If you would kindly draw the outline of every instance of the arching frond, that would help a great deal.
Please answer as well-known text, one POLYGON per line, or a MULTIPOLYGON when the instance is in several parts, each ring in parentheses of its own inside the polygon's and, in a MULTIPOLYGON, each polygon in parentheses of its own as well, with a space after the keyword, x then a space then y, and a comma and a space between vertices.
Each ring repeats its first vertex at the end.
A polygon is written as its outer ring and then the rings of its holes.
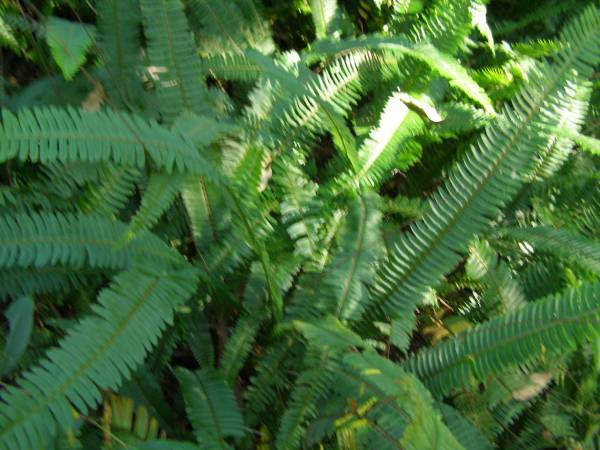
POLYGON ((432 8, 424 12, 411 30, 411 37, 416 42, 428 42, 445 53, 451 55, 455 55, 465 44, 466 39, 473 28, 473 19, 475 5, 480 5, 479 0, 454 0, 436 2, 432 8))
POLYGON ((86 265, 97 267, 117 269, 129 267, 136 261, 150 259, 155 264, 182 263, 181 256, 157 237, 149 233, 143 233, 126 245, 119 248, 119 238, 126 230, 126 225, 97 216, 83 216, 55 214, 50 213, 28 214, 23 213, 12 216, 5 216, 0 219, 1 238, 0 267, 43 267, 49 265, 64 265, 76 268, 86 265))
POLYGON ((398 37, 390 37, 371 35, 366 37, 350 40, 336 41, 322 41, 315 44, 311 58, 319 58, 323 55, 336 55, 348 52, 358 52, 367 50, 378 51, 400 57, 409 57, 419 61, 430 67, 433 71, 448 79, 451 85, 462 91, 465 95, 482 105, 487 112, 493 112, 493 105, 483 90, 468 74, 464 68, 453 59, 429 44, 421 43, 416 44, 408 40, 398 37))
POLYGON ((563 229, 558 229, 540 226, 540 227, 506 229, 503 233, 510 238, 521 241, 533 246, 533 250, 540 250, 556 254, 558 256, 581 265, 583 267, 600 274, 600 242, 595 240, 590 239, 577 233, 563 229))
POLYGON ((600 284, 590 283, 577 288, 568 288, 564 292, 530 303, 518 310, 493 319, 461 334, 433 348, 425 350, 407 361, 405 365, 406 369, 416 374, 435 395, 441 396, 453 390, 470 384, 476 380, 481 380, 490 372, 499 373, 508 368, 527 364, 536 358, 559 354, 573 349, 587 339, 599 336, 600 310, 598 306, 600 295, 600 284))
POLYGON ((337 248, 333 251, 330 261, 324 270, 323 279, 323 287, 320 292, 325 311, 333 314, 342 321, 350 321, 358 318, 367 304, 368 293, 367 288, 375 274, 377 260, 382 248, 379 227, 381 217, 377 210, 377 198, 372 195, 359 198, 352 203, 344 222, 337 234, 337 248))
POLYGON ((170 131, 154 122, 132 115, 110 111, 88 112, 82 110, 50 108, 21 109, 16 115, 7 110, 2 111, 2 124, 0 128, 0 161, 6 161, 13 158, 35 162, 47 163, 55 161, 66 163, 78 161, 87 162, 109 162, 141 168, 147 164, 147 154, 152 162, 159 168, 171 174, 174 169, 181 172, 186 171, 203 175, 210 179, 214 179, 216 175, 209 165, 188 140, 180 134, 170 131))
POLYGON ((459 262, 469 240, 476 234, 486 229, 491 221, 518 190, 524 181, 521 174, 528 174, 538 150, 546 144, 553 135, 539 131, 548 128, 560 120, 549 112, 570 101, 571 87, 565 85, 574 70, 583 75, 590 72, 591 66, 600 56, 597 51, 600 40, 600 12, 591 7, 584 16, 570 25, 563 35, 571 44, 568 50, 560 54, 553 66, 544 65, 511 106, 507 106, 501 115, 449 174, 448 179, 430 198, 427 212, 422 219, 414 223, 389 256, 389 262, 383 264, 380 275, 374 286, 375 302, 385 313, 395 317, 420 302, 426 292, 440 282, 442 277, 459 262))
POLYGON ((333 187, 334 191, 351 187, 378 187, 383 179, 394 170, 399 171, 407 169, 417 161, 420 155, 419 147, 414 145, 413 138, 424 130, 424 123, 417 113, 411 111, 402 100, 402 94, 396 93, 389 98, 381 115, 378 126, 374 128, 358 150, 357 159, 354 169, 349 173, 343 175, 333 183, 340 185, 333 187))
POLYGON ((119 275, 110 287, 100 292, 99 301, 92 314, 76 325, 58 347, 50 350, 37 366, 17 380, 17 387, 11 387, 3 393, 3 402, 0 406, 0 447, 7 450, 18 448, 43 448, 47 446, 48 438, 56 433, 56 429, 67 429, 73 421, 72 407, 83 413, 95 407, 101 396, 100 389, 115 389, 134 367, 140 364, 167 324, 172 322, 174 308, 186 301, 194 289, 196 272, 188 268, 183 269, 151 271, 147 268, 134 268, 119 275))

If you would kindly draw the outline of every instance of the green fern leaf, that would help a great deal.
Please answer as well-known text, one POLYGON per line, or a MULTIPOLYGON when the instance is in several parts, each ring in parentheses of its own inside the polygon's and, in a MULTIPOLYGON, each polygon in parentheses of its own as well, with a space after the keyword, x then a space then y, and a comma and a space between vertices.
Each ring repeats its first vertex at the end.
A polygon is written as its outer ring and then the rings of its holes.
POLYGON ((600 155, 600 140, 582 134, 571 130, 567 128, 560 128, 556 131, 558 135, 569 139, 576 143, 580 148, 595 155, 600 155))
POLYGON ((98 45, 101 57, 108 75, 105 85, 108 96, 116 103, 125 105, 134 110, 135 106, 136 94, 140 95, 141 88, 140 79, 140 52, 141 42, 140 29, 141 15, 139 0, 102 0, 96 3, 98 22, 98 45))
POLYGON ((184 177, 177 177, 161 174, 154 174, 150 176, 146 189, 143 194, 140 206, 132 218, 126 234, 126 240, 130 240, 137 236, 141 231, 150 229, 168 208, 172 205, 180 191, 184 181, 184 177))
POLYGON ((431 8, 424 13, 413 27, 410 34, 413 41, 418 42, 427 42, 433 45, 444 53, 450 55, 455 55, 461 48, 465 46, 465 42, 474 25, 475 16, 478 10, 477 8, 482 6, 478 0, 455 0, 449 1, 438 2, 431 8))
POLYGON ((377 198, 373 196, 360 197, 351 205, 344 222, 337 234, 338 247, 333 253, 323 276, 324 281, 320 296, 326 304, 326 310, 342 321, 354 320, 358 318, 367 304, 368 293, 367 288, 375 274, 376 263, 382 248, 381 236, 379 230, 381 216, 377 208, 377 198))
POLYGON ((252 376, 250 384, 244 395, 246 408, 245 413, 249 425, 259 425, 264 422, 267 412, 277 404, 282 393, 287 391, 289 382, 287 375, 288 371, 293 370, 298 360, 294 340, 287 336, 283 336, 268 347, 266 353, 258 362, 256 366, 256 373, 252 376))
POLYGON ((226 442, 227 438, 242 438, 245 433, 243 421, 231 390, 215 370, 207 368, 192 372, 179 367, 176 372, 186 404, 187 413, 194 430, 197 439, 203 448, 221 450, 231 448, 226 442))
POLYGON ((73 421, 72 407, 85 414, 89 409, 94 408, 101 397, 100 389, 115 389, 134 367, 141 363, 149 349, 156 341, 166 324, 172 322, 173 310, 188 298, 194 290, 196 273, 190 268, 167 271, 134 268, 116 277, 112 285, 100 292, 98 305, 94 307, 93 314, 85 318, 60 342, 60 346, 49 351, 40 364, 17 380, 18 387, 10 387, 3 393, 3 402, 0 406, 0 448, 8 450, 17 448, 22 449, 46 448, 47 438, 55 433, 56 428, 67 429, 73 421))
POLYGON ((171 123, 185 110, 199 113, 210 110, 206 86, 202 82, 201 68, 199 59, 196 54, 194 39, 189 29, 183 6, 180 0, 140 0, 145 35, 148 40, 148 55, 153 70, 151 74, 155 80, 160 102, 160 109, 167 123, 171 123))
POLYGON ((423 448, 444 450, 449 449, 459 450, 463 449, 443 423, 439 414, 433 407, 431 396, 422 384, 413 376, 405 372, 401 367, 371 351, 361 353, 348 353, 344 358, 344 362, 357 372, 360 380, 366 385, 366 389, 376 395, 380 403, 394 401, 394 407, 375 420, 363 416, 358 418, 365 420, 374 433, 382 434, 386 441, 392 441, 390 448, 404 448, 418 450, 423 448), (408 420, 408 424, 403 428, 398 429, 401 424, 408 420))
POLYGON ((600 293, 600 283, 583 284, 580 288, 570 288, 559 294, 528 304, 516 311, 502 315, 422 352, 407 361, 405 365, 406 369, 416 374, 435 395, 441 396, 454 389, 469 385, 475 380, 481 380, 490 373, 500 373, 508 368, 529 363, 540 356, 561 354, 573 349, 587 339, 599 336, 600 309, 597 304, 600 293))
POLYGON ((431 196, 426 215, 415 223, 390 254, 388 262, 383 264, 380 276, 374 285, 375 303, 393 318, 414 308, 430 288, 436 286, 444 274, 450 271, 461 259, 460 255, 474 235, 486 229, 500 210, 518 191, 524 181, 517 173, 528 174, 537 151, 549 141, 551 135, 538 132, 561 119, 547 113, 569 101, 568 92, 562 85, 573 77, 572 69, 585 76, 600 57, 600 11, 590 7, 580 18, 565 29, 564 38, 571 43, 567 52, 559 57, 554 66, 544 66, 516 100, 513 107, 508 107, 451 172, 444 186, 431 196))
POLYGON ((312 419, 317 415, 316 405, 318 400, 326 397, 328 390, 335 379, 337 363, 332 349, 314 349, 308 351, 304 361, 307 368, 299 375, 291 394, 288 408, 283 415, 276 439, 276 447, 280 450, 285 450, 298 447, 305 431, 305 424, 307 420, 312 419))
POLYGON ((92 270, 87 271, 80 269, 74 271, 72 267, 49 266, 38 268, 22 268, 8 269, 4 268, 0 273, 0 298, 5 299, 28 295, 67 292, 72 288, 81 288, 90 284, 89 276, 97 275, 92 270))
POLYGON ((172 132, 153 122, 131 115, 109 111, 93 112, 71 109, 50 108, 21 109, 16 115, 7 110, 2 110, 2 125, 0 129, 0 161, 4 162, 13 158, 35 162, 48 163, 54 161, 60 161, 65 163, 77 161, 88 162, 111 162, 141 168, 146 164, 146 152, 157 167, 170 173, 175 169, 181 172, 186 171, 204 175, 207 179, 215 180, 216 173, 198 152, 192 143, 179 133, 172 132))
POLYGON ((548 227, 538 226, 539 227, 521 228, 513 228, 502 230, 502 233, 511 238, 519 241, 523 241, 533 246, 534 250, 547 251, 567 260, 571 261, 597 273, 600 273, 600 242, 589 238, 572 231, 548 227))
POLYGON ((455 409, 444 403, 440 403, 439 407, 442 413, 444 421, 449 429, 466 450, 491 450, 494 448, 490 442, 483 436, 471 421, 464 417, 455 409))
POLYGON ((448 79, 451 85, 461 90, 464 94, 484 107, 487 112, 494 112, 491 101, 481 87, 470 77, 465 69, 455 60, 426 43, 415 43, 399 37, 388 37, 376 35, 370 35, 366 37, 351 40, 335 41, 321 41, 315 44, 311 52, 310 60, 327 55, 333 56, 349 52, 363 52, 367 50, 384 52, 399 57, 408 56, 427 65, 435 72, 448 79))
POLYGON ((84 265, 95 267, 118 269, 129 267, 136 261, 152 260, 155 264, 166 263, 182 263, 183 259, 175 250, 169 247, 157 237, 148 233, 143 234, 122 248, 117 248, 118 236, 122 236, 126 229, 124 224, 108 220, 103 217, 66 215, 48 213, 30 214, 23 213, 12 216, 5 216, 0 219, 0 267, 9 268, 43 267, 49 265, 63 265, 78 268, 84 265))
POLYGON ((523 307, 525 300, 523 293, 519 284, 512 276, 508 267, 503 261, 499 260, 498 256, 487 241, 477 240, 470 247, 470 254, 465 265, 465 269, 466 275, 472 279, 481 281, 488 287, 482 293, 483 299, 487 306, 492 309, 498 304, 503 306, 504 310, 509 311, 523 307))
POLYGON ((414 112, 410 111, 408 107, 401 99, 401 95, 397 93, 389 98, 383 111, 378 125, 369 135, 358 151, 358 161, 354 170, 350 173, 333 182, 339 185, 332 189, 336 190, 353 187, 368 187, 377 188, 381 182, 393 170, 406 170, 418 160, 419 154, 414 155, 414 148, 411 144, 411 138, 424 131, 424 121, 414 112), (400 160, 404 164, 399 164, 400 160))
POLYGON ((225 3, 218 0, 187 0, 190 6, 192 18, 199 26, 200 42, 203 51, 210 54, 229 52, 240 53, 249 46, 265 54, 272 53, 274 49, 274 45, 268 25, 258 12, 253 0, 235 0, 225 3))
POLYGON ((139 170, 125 166, 115 166, 107 165, 103 166, 99 174, 99 183, 90 189, 84 196, 82 210, 87 213, 91 213, 108 217, 118 217, 118 213, 123 209, 129 199, 135 191, 135 186, 141 175, 139 170))
POLYGON ((315 26, 317 39, 322 39, 328 36, 330 26, 335 16, 337 8, 337 0, 311 0, 310 4, 313 20, 315 26))

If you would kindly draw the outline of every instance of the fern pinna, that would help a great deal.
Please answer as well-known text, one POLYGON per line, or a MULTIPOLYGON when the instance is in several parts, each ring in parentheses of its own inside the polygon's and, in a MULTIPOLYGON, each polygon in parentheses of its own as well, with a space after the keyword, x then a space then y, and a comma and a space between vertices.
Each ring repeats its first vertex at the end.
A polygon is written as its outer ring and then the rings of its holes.
POLYGON ((98 0, 91 2, 11 2, 0 7, 0 47, 3 62, 0 89, 0 300, 5 308, 0 367, 0 449, 294 449, 298 448, 359 449, 600 448, 598 410, 600 359, 600 254, 599 123, 600 9, 592 0, 557 0, 538 6, 515 1, 451 0, 410 1, 98 0))

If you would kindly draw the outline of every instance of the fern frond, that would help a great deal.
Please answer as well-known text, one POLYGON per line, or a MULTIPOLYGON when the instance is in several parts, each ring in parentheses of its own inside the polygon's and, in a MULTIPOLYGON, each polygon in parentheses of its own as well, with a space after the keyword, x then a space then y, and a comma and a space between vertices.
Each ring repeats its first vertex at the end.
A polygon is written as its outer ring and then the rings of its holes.
POLYGON ((452 137, 467 132, 481 128, 489 123, 493 119, 492 115, 471 105, 464 103, 447 103, 440 106, 440 113, 444 119, 441 122, 434 124, 434 132, 444 137, 452 137))
POLYGON ((305 356, 304 361, 305 370, 300 373, 290 396, 289 404, 282 417, 276 440, 276 449, 283 450, 298 447, 305 431, 305 422, 317 416, 317 401, 325 397, 335 379, 337 363, 334 352, 330 349, 310 348, 305 356))
POLYGON ((99 181, 98 185, 94 186, 84 195, 82 211, 110 217, 116 216, 121 209, 125 206, 135 189, 135 185, 140 177, 140 170, 125 166, 109 166, 103 166, 99 174, 99 181))
POLYGON ((243 421, 232 391, 216 371, 210 368, 205 368, 194 372, 181 368, 177 368, 176 373, 186 405, 187 414, 193 427, 195 435, 202 448, 221 450, 231 448, 225 441, 230 438, 242 438, 245 433, 243 421))
POLYGON ((3 401, 0 407, 0 447, 7 450, 18 448, 22 449, 45 448, 47 437, 53 435, 58 427, 65 430, 73 421, 72 406, 82 413, 94 408, 101 397, 100 389, 116 389, 120 383, 144 358, 167 324, 172 322, 174 309, 188 298, 194 290, 196 274, 194 270, 188 268, 166 271, 138 267, 125 272, 115 278, 111 286, 100 292, 98 305, 94 307, 92 314, 77 324, 61 342, 59 347, 50 350, 40 364, 17 380, 17 387, 8 387, 3 394, 3 401))
POLYGON ((295 346, 296 342, 289 336, 282 336, 268 347, 265 354, 258 362, 256 366, 256 373, 251 377, 249 386, 244 395, 246 408, 245 413, 248 424, 254 426, 264 423, 267 411, 271 409, 279 400, 280 394, 289 388, 288 371, 292 371, 298 361, 298 351, 295 346))
POLYGON ((517 43, 512 46, 515 51, 522 54, 533 58, 548 57, 560 51, 561 45, 558 41, 550 39, 537 39, 518 43, 517 43))
POLYGON ((580 148, 594 155, 600 155, 600 140, 582 134, 574 131, 567 128, 559 128, 557 131, 558 135, 569 139, 576 143, 580 148))
POLYGON ((219 53, 230 52, 241 53, 246 46, 246 40, 244 18, 241 11, 235 1, 224 3, 213 0, 188 0, 190 10, 192 19, 200 26, 201 42, 204 40, 209 41, 203 45, 205 51, 212 53, 219 53))
POLYGON ((155 123, 133 115, 109 111, 93 112, 71 109, 50 108, 22 109, 15 115, 7 110, 2 110, 2 124, 0 128, 0 161, 6 161, 13 158, 35 162, 47 163, 57 161, 66 163, 78 161, 87 162, 111 162, 138 168, 143 168, 146 163, 146 152, 157 167, 170 173, 175 169, 180 172, 187 171, 204 175, 209 179, 214 179, 215 173, 193 145, 182 135, 168 130, 155 123))
POLYGON ((573 146, 573 138, 579 136, 579 132, 584 122, 589 103, 591 92, 589 83, 579 81, 571 85, 572 91, 570 94, 571 98, 570 102, 554 112, 562 119, 555 126, 552 132, 555 135, 539 155, 536 164, 533 169, 531 179, 547 178, 556 173, 563 165, 569 156, 573 146), (565 129, 571 137, 564 134, 565 129))
POLYGON ((256 49, 265 54, 270 54, 274 52, 276 47, 272 37, 272 32, 270 22, 270 18, 267 17, 266 13, 262 7, 262 3, 255 0, 235 0, 244 17, 246 26, 246 36, 251 46, 256 49))
POLYGON ((463 416, 455 409, 444 403, 440 403, 439 407, 446 425, 458 441, 464 446, 465 450, 491 450, 494 448, 490 442, 484 437, 474 425, 473 423, 463 416))
POLYGON ((181 188, 185 181, 184 177, 177 177, 161 174, 154 174, 149 177, 148 183, 142 197, 140 207, 132 218, 126 234, 126 240, 130 240, 139 234, 140 231, 146 230, 150 229, 175 200, 181 188))
POLYGON ((381 216, 377 208, 377 198, 373 196, 360 197, 351 204, 347 215, 343 224, 337 233, 337 249, 333 251, 330 261, 324 270, 323 279, 323 286, 320 293, 321 302, 325 303, 324 307, 327 312, 331 313, 343 322, 358 318, 367 304, 368 293, 367 288, 375 274, 376 263, 382 248, 381 236, 379 230, 381 216))
POLYGON ((465 95, 481 105, 488 112, 494 111, 491 101, 481 87, 470 77, 465 69, 455 60, 426 43, 414 43, 400 37, 388 37, 376 35, 370 35, 363 38, 349 39, 337 42, 333 41, 321 41, 316 43, 311 51, 311 58, 319 58, 326 55, 333 56, 349 52, 359 52, 367 50, 377 51, 394 55, 394 57, 410 57, 423 63, 428 66, 436 73, 447 79, 451 85, 462 91, 465 95))
MULTIPOLYGON (((232 331, 231 335, 221 359, 221 370, 227 382, 232 385, 247 359, 259 329, 267 317, 265 305, 265 298, 268 294, 267 280, 260 263, 256 262, 252 265, 249 278, 246 284, 243 301, 243 312, 232 331)), ((290 277, 286 266, 291 264, 294 268, 295 264, 292 259, 280 265, 274 265, 277 272, 274 277, 275 283, 279 286, 289 285, 291 281, 281 279, 290 277)))
POLYGON ((67 292, 71 289, 82 287, 90 284, 90 281, 86 275, 96 275, 92 272, 88 273, 81 269, 74 271, 72 267, 49 266, 44 266, 46 267, 3 269, 0 274, 0 298, 4 299, 36 294, 46 294, 52 292, 67 292))
POLYGON ((440 1, 432 8, 425 10, 413 27, 410 34, 413 41, 418 42, 429 42, 444 53, 450 55, 455 55, 461 48, 465 46, 465 42, 473 27, 473 21, 474 5, 479 5, 478 0, 455 0, 451 1, 440 1))
POLYGON ((33 188, 37 191, 45 192, 45 195, 57 196, 63 199, 67 199, 71 200, 80 192, 82 188, 89 184, 97 184, 104 174, 102 172, 109 168, 103 167, 99 164, 75 162, 76 163, 65 164, 58 162, 51 162, 40 168, 40 179, 35 181, 33 188))
POLYGON ((563 292, 526 305, 520 309, 495 318, 418 354, 407 361, 405 365, 406 369, 416 374, 435 395, 441 396, 454 389, 469 385, 476 380, 481 380, 490 373, 500 373, 508 368, 526 364, 546 354, 557 355, 573 349, 587 339, 600 335, 600 309, 597 302, 600 297, 600 283, 587 283, 578 288, 568 288, 563 292))
POLYGON ((197 55, 194 39, 189 29, 183 6, 180 0, 140 0, 145 35, 148 41, 148 56, 153 69, 152 75, 155 79, 160 103, 159 108, 167 123, 172 123, 176 117, 186 110, 198 113, 210 110, 206 86, 203 83, 200 61, 197 55))
POLYGON ((512 228, 503 230, 502 233, 511 238, 519 241, 523 241, 533 246, 534 250, 539 250, 552 253, 558 256, 600 274, 600 242, 586 237, 575 232, 563 229, 558 229, 549 227, 537 226, 539 227, 519 228, 512 228))
POLYGON ((140 77, 140 54, 141 42, 140 30, 141 14, 139 0, 100 0, 96 5, 98 21, 98 44, 100 51, 100 57, 108 74, 107 82, 105 84, 109 97, 117 104, 123 104, 131 109, 135 108, 135 94, 139 94, 141 90, 140 77))
POLYGON ((203 311, 192 310, 190 314, 182 317, 180 329, 181 333, 181 340, 186 341, 197 363, 202 367, 211 367, 215 364, 214 345, 210 330, 210 326, 206 316, 203 311))
POLYGON ((350 352, 344 358, 344 362, 358 372, 360 379, 367 385, 367 389, 378 396, 377 400, 382 403, 391 401, 395 403, 391 414, 386 414, 374 424, 368 422, 376 433, 386 433, 390 437, 397 435, 392 430, 397 429, 402 422, 408 421, 407 426, 401 431, 399 439, 392 448, 404 448, 416 450, 425 448, 432 449, 451 449, 458 450, 465 449, 458 442, 442 421, 438 412, 433 408, 431 395, 415 377, 405 372, 401 367, 371 351, 361 353, 350 352))
MULTIPOLYGON (((223 238, 227 230, 231 223, 231 213, 225 202, 225 193, 215 185, 211 183, 203 177, 199 176, 188 176, 185 180, 181 189, 181 194, 186 210, 189 223, 197 248, 205 248, 223 238)), ((230 234, 229 239, 234 238, 230 234)))
POLYGON ((145 233, 121 248, 117 247, 119 235, 123 235, 126 229, 124 224, 96 216, 82 216, 45 213, 24 213, 11 216, 5 216, 0 219, 0 267, 10 268, 15 267, 41 267, 49 265, 64 265, 77 268, 86 265, 97 267, 117 269, 129 267, 136 261, 150 260, 157 264, 170 262, 181 263, 182 259, 178 252, 168 246, 157 237, 149 233, 145 233))
POLYGON ((280 73, 283 69, 272 62, 269 58, 265 58, 257 52, 251 50, 247 50, 241 54, 229 53, 211 56, 202 59, 201 66, 203 72, 219 79, 251 82, 256 81, 262 75, 277 79, 285 75, 280 73))
POLYGON ((263 53, 271 53, 274 49, 274 44, 271 38, 268 26, 258 13, 252 0, 246 1, 232 1, 224 3, 218 0, 187 0, 191 13, 192 19, 199 25, 200 43, 204 52, 211 54, 231 52, 240 53, 249 46, 263 53))
POLYGON ((544 260, 528 265, 528 267, 519 274, 520 283, 523 287, 524 293, 528 299, 535 300, 555 293, 566 287, 566 277, 565 268, 556 260, 544 260))
POLYGON ((514 21, 510 20, 497 22, 494 28, 494 32, 501 37, 518 31, 526 27, 529 27, 536 23, 542 23, 552 17, 557 17, 568 10, 572 10, 577 4, 576 0, 566 0, 562 1, 554 1, 541 5, 536 5, 537 7, 532 10, 526 10, 526 14, 519 16, 517 20, 514 21))
POLYGON ((249 316, 242 316, 238 321, 234 327, 220 363, 223 376, 229 385, 233 385, 249 354, 261 324, 260 318, 249 316))
POLYGON ((276 156, 288 150, 289 142, 294 142, 303 147, 307 147, 314 142, 314 137, 328 131, 334 136, 334 143, 350 162, 355 162, 353 137, 343 118, 358 100, 359 96, 376 77, 368 77, 369 69, 376 66, 377 58, 368 51, 337 60, 317 76, 304 68, 301 77, 297 78, 291 71, 254 51, 248 50, 242 55, 229 55, 214 57, 205 62, 207 71, 218 78, 248 81, 254 81, 262 77, 270 81, 270 93, 276 97, 269 105, 270 114, 261 113, 269 119, 260 130, 269 140, 275 140, 271 145, 276 156))
POLYGON ((564 88, 565 81, 571 79, 573 69, 585 76, 600 57, 600 11, 590 7, 584 15, 567 27, 564 34, 570 43, 568 52, 560 55, 554 66, 544 66, 516 100, 513 107, 508 107, 450 173, 445 184, 430 197, 427 212, 422 219, 414 223, 390 254, 388 262, 383 264, 378 280, 374 284, 375 303, 381 305, 384 311, 393 318, 420 302, 424 294, 458 263, 472 236, 486 229, 505 204, 517 193, 524 181, 518 174, 528 174, 538 149, 547 143, 552 136, 538 131, 561 120, 549 112, 570 101, 569 90, 564 88))
POLYGON ((516 280, 511 275, 510 270, 504 262, 499 260, 498 256, 487 241, 477 240, 470 246, 470 254, 465 266, 465 272, 471 279, 480 280, 489 287, 482 292, 484 302, 491 308, 499 304, 507 311, 517 309, 523 306, 525 302, 524 296, 520 286, 516 280))
POLYGON ((295 245, 295 253, 307 258, 312 257, 318 250, 319 243, 318 232, 323 220, 320 216, 324 205, 318 198, 318 185, 308 178, 302 169, 287 158, 280 158, 274 164, 278 167, 273 170, 273 181, 282 191, 282 199, 280 206, 282 217, 282 222, 295 245))
POLYGON ((335 16, 337 8, 337 0, 311 0, 310 4, 313 21, 315 27, 317 39, 322 39, 327 37, 331 24, 335 16))
POLYGON ((377 68, 381 62, 373 53, 366 52, 359 54, 348 55, 331 63, 317 76, 308 76, 297 95, 290 98, 289 92, 285 89, 279 92, 278 101, 272 107, 270 134, 277 139, 274 148, 275 155, 281 154, 291 141, 312 143, 314 137, 327 131, 333 136, 334 144, 353 167, 357 161, 354 139, 344 120, 361 95, 378 79, 377 68), (294 131, 292 136, 285 132, 290 129, 294 131), (285 140, 279 137, 285 135, 285 140))

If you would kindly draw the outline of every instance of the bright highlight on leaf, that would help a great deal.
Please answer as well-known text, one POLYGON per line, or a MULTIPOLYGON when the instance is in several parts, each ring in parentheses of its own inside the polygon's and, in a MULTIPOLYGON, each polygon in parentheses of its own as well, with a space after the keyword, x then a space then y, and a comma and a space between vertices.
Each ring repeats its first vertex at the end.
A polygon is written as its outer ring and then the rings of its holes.
POLYGON ((54 17, 50 17, 47 22, 46 27, 46 39, 54 59, 60 68, 63 74, 66 79, 71 79, 77 71, 86 61, 86 55, 92 45, 95 31, 93 27, 88 26, 54 17))

